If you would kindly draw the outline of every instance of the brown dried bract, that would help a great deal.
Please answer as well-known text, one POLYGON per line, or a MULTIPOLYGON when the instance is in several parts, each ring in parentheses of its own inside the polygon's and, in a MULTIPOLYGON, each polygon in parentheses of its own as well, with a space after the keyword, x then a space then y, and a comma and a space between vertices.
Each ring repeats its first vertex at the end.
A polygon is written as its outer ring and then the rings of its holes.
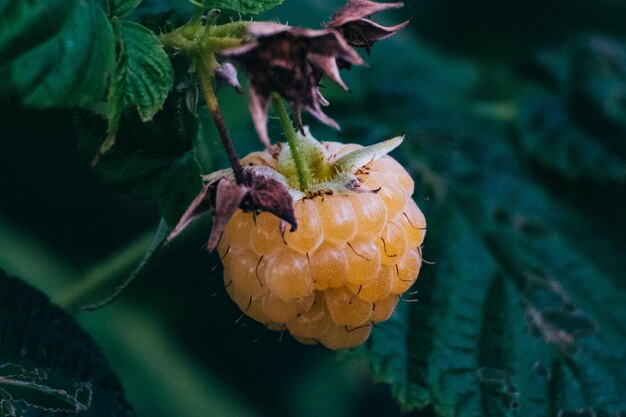
POLYGON ((213 212, 213 224, 207 244, 207 248, 210 252, 215 249, 226 225, 238 208, 248 212, 270 212, 291 225, 291 230, 295 231, 297 227, 293 206, 293 200, 286 185, 272 178, 256 173, 249 168, 245 172, 244 184, 238 184, 233 180, 224 176, 214 179, 206 184, 200 193, 192 202, 176 226, 168 236, 166 242, 170 241, 179 234, 190 224, 208 211, 213 212))
POLYGON ((268 22, 253 22, 248 27, 248 32, 254 39, 239 47, 223 50, 221 55, 246 71, 250 79, 250 107, 255 127, 263 143, 269 147, 270 142, 266 126, 270 96, 274 91, 292 104, 300 130, 303 131, 300 113, 303 108, 322 122, 339 130, 338 124, 322 112, 321 106, 328 104, 319 91, 320 80, 325 75, 345 89, 348 89, 339 74, 338 62, 360 65, 364 62, 338 32, 330 29, 312 30, 268 22))
POLYGON ((227 62, 223 64, 216 70, 215 75, 216 85, 219 87, 230 87, 234 89, 238 94, 242 94, 242 88, 239 82, 237 77, 237 73, 236 69, 233 64, 227 62))
MULTIPOLYGON (((336 12, 331 21, 325 27, 339 30, 349 45, 357 47, 364 47, 369 54, 373 43, 391 36, 408 24, 408 21, 389 27, 383 26, 372 21, 366 18, 370 15, 382 11, 393 8, 401 8, 404 4, 400 2, 394 3, 378 3, 367 0, 350 0, 347 4, 336 12)), ((350 67, 349 63, 340 63, 341 66, 350 67)))

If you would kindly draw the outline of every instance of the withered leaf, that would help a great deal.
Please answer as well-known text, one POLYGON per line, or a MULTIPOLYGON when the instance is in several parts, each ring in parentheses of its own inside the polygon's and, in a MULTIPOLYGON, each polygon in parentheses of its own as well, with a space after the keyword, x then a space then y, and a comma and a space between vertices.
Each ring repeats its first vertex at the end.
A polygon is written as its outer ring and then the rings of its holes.
POLYGON ((216 180, 205 184, 199 194, 194 199, 181 217, 178 223, 167 236, 165 240, 166 243, 174 239, 194 221, 212 209, 215 199, 210 197, 211 195, 215 196, 216 180))
POLYGON ((269 22, 254 22, 248 26, 247 31, 254 39, 244 45, 222 51, 220 55, 234 63, 248 73, 250 81, 250 109, 256 129, 263 143, 268 147, 270 143, 266 128, 269 98, 274 91, 292 104, 300 130, 303 131, 300 114, 301 110, 306 110, 319 120, 338 130, 340 125, 323 113, 320 106, 328 104, 319 92, 319 83, 324 74, 343 88, 348 89, 339 74, 339 62, 355 65, 363 65, 363 60, 337 31, 329 29, 313 30, 295 27, 269 22))
POLYGON ((218 87, 230 87, 234 89, 238 94, 242 94, 242 88, 239 82, 237 77, 237 73, 236 69, 233 64, 228 62, 223 64, 216 70, 215 75, 215 80, 218 87))
POLYGON ((205 185, 200 193, 192 202, 176 226, 168 236, 166 242, 170 241, 182 232, 191 223, 207 212, 213 213, 213 223, 207 244, 207 249, 212 252, 217 246, 223 231, 232 216, 239 208, 246 212, 270 212, 291 225, 291 230, 295 231, 297 227, 293 206, 293 199, 287 186, 279 181, 262 174, 255 173, 254 168, 246 168, 244 172, 244 184, 237 184, 234 179, 225 176, 221 176, 213 179, 205 185))
POLYGON ((216 248, 220 237, 229 220, 241 204, 248 190, 246 186, 237 184, 224 178, 221 178, 217 180, 213 219, 213 223, 207 244, 207 248, 210 252, 216 248))
MULTIPOLYGON (((373 42, 390 37, 408 24, 408 21, 389 27, 383 26, 366 18, 368 16, 378 12, 393 8, 400 8, 404 6, 402 2, 392 3, 378 3, 367 0, 350 0, 344 7, 340 9, 334 14, 332 19, 325 27, 339 30, 349 45, 357 47, 364 47, 369 54, 373 42)), ((349 67, 348 63, 339 62, 341 67, 349 67)))
POLYGON ((347 4, 335 12, 331 21, 326 27, 339 27, 356 20, 361 19, 382 11, 393 8, 401 8, 405 5, 401 2, 391 3, 379 3, 367 0, 349 0, 347 4))
POLYGON ((297 227, 297 222, 293 208, 293 200, 287 187, 275 179, 251 173, 254 178, 252 179, 247 197, 248 201, 243 202, 250 205, 250 210, 270 212, 285 221, 291 225, 291 231, 295 231, 297 227))

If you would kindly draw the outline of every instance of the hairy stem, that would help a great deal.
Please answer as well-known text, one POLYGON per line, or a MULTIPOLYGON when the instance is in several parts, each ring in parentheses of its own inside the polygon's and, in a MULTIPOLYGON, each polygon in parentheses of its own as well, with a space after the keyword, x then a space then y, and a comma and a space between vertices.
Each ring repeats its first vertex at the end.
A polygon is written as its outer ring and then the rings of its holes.
POLYGON ((206 58, 201 60, 198 66, 198 74, 201 87, 208 107, 218 131, 222 143, 230 162, 235 178, 237 184, 244 184, 244 178, 243 169, 235 150, 219 108, 218 101, 212 83, 213 79, 210 67, 210 63, 206 58))
POLYGON ((308 166, 305 161, 303 155, 300 150, 298 136, 280 96, 276 93, 273 93, 271 97, 273 107, 278 117, 283 130, 284 134, 287 139, 295 165, 301 191, 307 191, 311 182, 311 173, 308 166))
POLYGON ((234 38, 232 37, 239 38, 241 42, 247 35, 247 29, 250 23, 251 22, 245 21, 236 21, 223 24, 210 26, 209 29, 210 36, 225 37, 234 38))
POLYGON ((200 56, 222 50, 239 46, 243 43, 246 37, 246 32, 247 22, 235 22, 219 25, 210 24, 206 25, 201 20, 193 19, 190 22, 169 32, 158 35, 159 40, 166 50, 183 54, 189 57, 196 56, 200 56))

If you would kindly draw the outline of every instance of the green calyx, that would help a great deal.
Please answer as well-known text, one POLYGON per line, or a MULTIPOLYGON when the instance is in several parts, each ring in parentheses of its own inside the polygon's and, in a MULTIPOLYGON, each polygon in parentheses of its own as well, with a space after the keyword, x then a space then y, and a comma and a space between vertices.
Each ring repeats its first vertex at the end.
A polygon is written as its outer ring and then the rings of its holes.
POLYGON ((282 100, 277 93, 272 93, 271 101, 284 133, 288 146, 284 146, 279 155, 279 172, 286 177, 288 187, 309 194, 314 194, 326 191, 334 193, 354 189, 356 179, 354 173, 369 162, 386 155, 402 143, 404 136, 402 135, 380 143, 359 149, 349 153, 334 161, 334 156, 328 154, 322 144, 314 138, 306 127, 302 128, 304 132, 296 131, 286 110, 282 100))
MULTIPOLYGON (((347 154, 336 160, 332 160, 334 155, 326 151, 325 147, 311 135, 305 127, 305 135, 297 134, 298 140, 297 145, 301 155, 311 175, 311 182, 306 189, 301 189, 298 173, 292 154, 291 147, 284 143, 278 157, 278 168, 262 165, 245 167, 246 170, 253 170, 256 174, 265 176, 276 180, 288 186, 290 194, 294 200, 328 194, 338 194, 356 191, 369 191, 361 189, 361 184, 355 174, 369 163, 384 156, 401 144, 404 139, 403 135, 369 146, 358 149, 347 154)), ((222 177, 234 181, 233 169, 227 168, 203 176, 204 184, 222 177)))
POLYGON ((249 23, 241 21, 222 24, 216 24, 220 11, 216 9, 207 10, 201 3, 194 3, 197 7, 195 12, 187 23, 167 33, 160 35, 159 39, 167 50, 187 56, 192 62, 201 60, 206 63, 208 61, 214 63, 210 68, 213 72, 219 67, 213 55, 219 51, 241 45, 247 38, 246 29, 249 23))
POLYGON ((295 147, 299 154, 299 158, 304 166, 308 176, 305 187, 301 186, 303 182, 300 177, 301 170, 298 166, 293 154, 294 146, 284 146, 279 156, 279 171, 287 178, 288 184, 291 188, 297 188, 303 191, 308 191, 313 185, 325 182, 331 180, 335 174, 322 145, 307 130, 305 136, 298 132, 295 135, 295 147))
POLYGON ((292 146, 283 146, 278 159, 278 170, 285 178, 290 188, 299 190, 310 196, 321 194, 328 192, 333 194, 352 191, 359 187, 359 182, 355 175, 356 172, 369 163, 384 156, 401 144, 404 139, 403 135, 369 146, 358 149, 347 154, 333 161, 333 155, 328 153, 322 144, 313 137, 306 128, 305 135, 297 133, 297 140, 296 144, 303 162, 310 176, 307 188, 300 188, 299 172, 292 154, 292 146))

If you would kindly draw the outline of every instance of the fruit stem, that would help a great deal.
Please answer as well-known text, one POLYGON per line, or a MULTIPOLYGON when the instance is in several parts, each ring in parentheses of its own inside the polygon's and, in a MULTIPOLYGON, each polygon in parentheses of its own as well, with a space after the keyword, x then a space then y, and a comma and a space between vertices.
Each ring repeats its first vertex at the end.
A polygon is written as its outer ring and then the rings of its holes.
POLYGON ((279 119, 284 134, 287 139, 295 165, 301 191, 307 191, 311 182, 311 173, 308 166, 305 162, 303 155, 300 150, 298 136, 280 96, 276 93, 272 93, 271 97, 272 105, 279 119))
POLYGON ((237 155, 232 141, 229 135, 223 118, 220 111, 218 101, 213 88, 212 82, 213 78, 211 68, 211 64, 206 58, 201 60, 197 66, 200 84, 208 107, 218 131, 222 144, 229 159, 235 178, 237 184, 244 184, 244 175, 242 166, 237 155))

